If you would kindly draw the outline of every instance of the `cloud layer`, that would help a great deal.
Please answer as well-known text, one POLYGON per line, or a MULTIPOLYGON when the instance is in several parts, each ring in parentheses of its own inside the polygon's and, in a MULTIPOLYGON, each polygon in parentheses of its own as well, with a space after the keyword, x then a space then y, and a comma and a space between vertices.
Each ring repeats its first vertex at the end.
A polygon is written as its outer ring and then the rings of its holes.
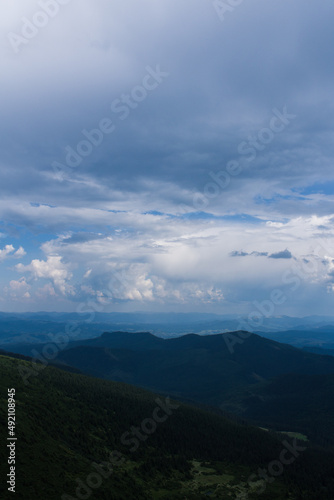
POLYGON ((325 0, 321 9, 313 2, 244 2, 219 17, 212 1, 179 0, 143 1, 125 0, 121 3, 77 1, 34 2, 20 1, 1 7, 0 34, 2 115, 0 141, 0 226, 1 304, 3 309, 75 309, 83 302, 92 301, 106 310, 169 309, 243 313, 254 309, 254 300, 265 300, 274 288, 283 288, 288 298, 275 314, 326 312, 333 298, 333 202, 334 186, 333 155, 333 101, 332 28, 333 2, 325 0), (301 280, 296 293, 288 280, 301 280))

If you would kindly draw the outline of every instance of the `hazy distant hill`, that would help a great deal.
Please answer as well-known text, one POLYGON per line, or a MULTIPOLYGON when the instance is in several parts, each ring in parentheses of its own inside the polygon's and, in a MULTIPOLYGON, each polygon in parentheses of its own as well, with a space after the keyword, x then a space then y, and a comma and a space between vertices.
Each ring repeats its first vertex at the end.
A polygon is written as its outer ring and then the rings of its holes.
POLYGON ((290 344, 299 347, 322 347, 328 349, 334 349, 334 326, 330 325, 324 325, 322 326, 315 326, 311 329, 309 328, 297 330, 299 329, 275 332, 266 332, 260 333, 260 335, 273 340, 290 344))
MULTIPOLYGON (((247 322, 247 316, 243 319, 237 315, 223 315, 199 313, 99 313, 92 312, 80 313, 51 313, 47 312, 33 313, 0 313, 0 344, 34 343, 47 342, 56 334, 68 332, 71 325, 76 333, 73 339, 79 339, 97 337, 105 331, 114 331, 119 330, 133 332, 148 331, 164 338, 179 336, 188 333, 212 334, 242 329, 254 332, 254 328, 247 322)), ((303 318, 297 318, 285 316, 279 317, 263 317, 259 332, 270 336, 273 331, 273 339, 281 340, 274 335, 289 330, 298 330, 295 337, 301 336, 300 332, 304 330, 315 330, 315 336, 321 333, 321 327, 334 328, 334 317, 318 316, 311 316, 303 318)), ((289 343, 289 340, 282 340, 289 343)))

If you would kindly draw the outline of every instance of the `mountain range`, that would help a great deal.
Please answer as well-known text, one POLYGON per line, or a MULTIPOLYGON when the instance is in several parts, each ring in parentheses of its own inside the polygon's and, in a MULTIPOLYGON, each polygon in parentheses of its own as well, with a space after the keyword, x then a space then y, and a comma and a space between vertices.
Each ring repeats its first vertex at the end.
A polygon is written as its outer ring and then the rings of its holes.
MULTIPOLYGON (((334 357, 330 348, 334 329, 330 324, 319 323, 311 328, 252 333, 244 331, 232 331, 207 335, 192 333, 181 335, 155 335, 150 331, 108 331, 98 334, 104 323, 95 323, 91 336, 88 322, 82 331, 74 316, 70 321, 81 330, 74 341, 63 336, 64 318, 55 314, 49 323, 47 314, 40 317, 0 318, 0 325, 6 324, 9 330, 20 322, 30 333, 12 337, 10 332, 0 351, 2 394, 10 387, 15 387, 18 395, 17 413, 22 451, 18 459, 19 469, 25 471, 18 482, 18 491, 25 491, 24 499, 42 498, 68 500, 87 494, 87 486, 77 486, 89 473, 93 464, 105 463, 110 450, 116 447, 125 460, 103 483, 96 493, 90 487, 92 499, 201 499, 210 497, 216 499, 255 499, 263 485, 256 472, 273 463, 282 451, 283 442, 304 452, 273 481, 265 481, 263 499, 317 500, 334 499, 334 357), (166 409, 170 401, 172 410, 164 427, 152 422, 152 411, 157 415, 157 398, 166 409), (152 424, 155 431, 138 435, 137 430, 144 421, 152 424), (46 484, 42 483, 42 475, 47 473, 47 461, 55 464, 46 484), (58 338, 65 338, 63 345, 58 338)), ((5 435, 5 399, 2 395, 1 424, 5 435)), ((5 447, 1 452, 6 464, 5 447)), ((7 498, 5 489, 1 498, 7 498)))
MULTIPOLYGON (((281 431, 287 430, 304 434, 314 443, 334 448, 334 357, 316 354, 245 332, 236 332, 206 336, 192 334, 170 339, 163 339, 146 332, 133 333, 125 332, 106 332, 101 337, 71 342, 64 349, 60 349, 52 363, 65 367, 70 367, 92 376, 110 380, 123 382, 172 396, 177 399, 228 413, 247 420, 256 425, 281 431), (231 352, 231 338, 238 339, 231 352)), ((30 356, 32 345, 18 345, 15 351, 30 356)), ((33 352, 43 361, 44 344, 33 345, 33 352)))

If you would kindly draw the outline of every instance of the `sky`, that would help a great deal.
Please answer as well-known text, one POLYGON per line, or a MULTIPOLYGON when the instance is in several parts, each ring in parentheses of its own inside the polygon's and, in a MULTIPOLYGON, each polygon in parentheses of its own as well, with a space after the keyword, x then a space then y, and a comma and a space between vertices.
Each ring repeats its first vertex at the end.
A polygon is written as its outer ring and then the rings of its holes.
POLYGON ((0 5, 0 100, 1 104, 0 163, 0 311, 78 311, 91 307, 98 311, 170 311, 276 315, 331 314, 334 296, 334 180, 333 27, 334 5, 332 1, 298 0, 141 0, 38 0, 18 0, 0 5))

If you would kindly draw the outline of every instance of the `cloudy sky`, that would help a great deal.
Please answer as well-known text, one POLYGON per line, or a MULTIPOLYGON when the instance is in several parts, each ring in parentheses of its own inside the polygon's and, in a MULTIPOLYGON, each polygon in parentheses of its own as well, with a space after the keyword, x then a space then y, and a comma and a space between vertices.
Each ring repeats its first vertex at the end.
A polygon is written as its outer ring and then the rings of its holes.
POLYGON ((121 0, 18 0, 2 3, 0 19, 1 128, 0 139, 0 311, 79 310, 91 302, 99 311, 204 311, 220 313, 247 313, 265 308, 273 315, 331 314, 334 295, 334 184, 333 25, 334 5, 332 1, 278 0, 121 0))

